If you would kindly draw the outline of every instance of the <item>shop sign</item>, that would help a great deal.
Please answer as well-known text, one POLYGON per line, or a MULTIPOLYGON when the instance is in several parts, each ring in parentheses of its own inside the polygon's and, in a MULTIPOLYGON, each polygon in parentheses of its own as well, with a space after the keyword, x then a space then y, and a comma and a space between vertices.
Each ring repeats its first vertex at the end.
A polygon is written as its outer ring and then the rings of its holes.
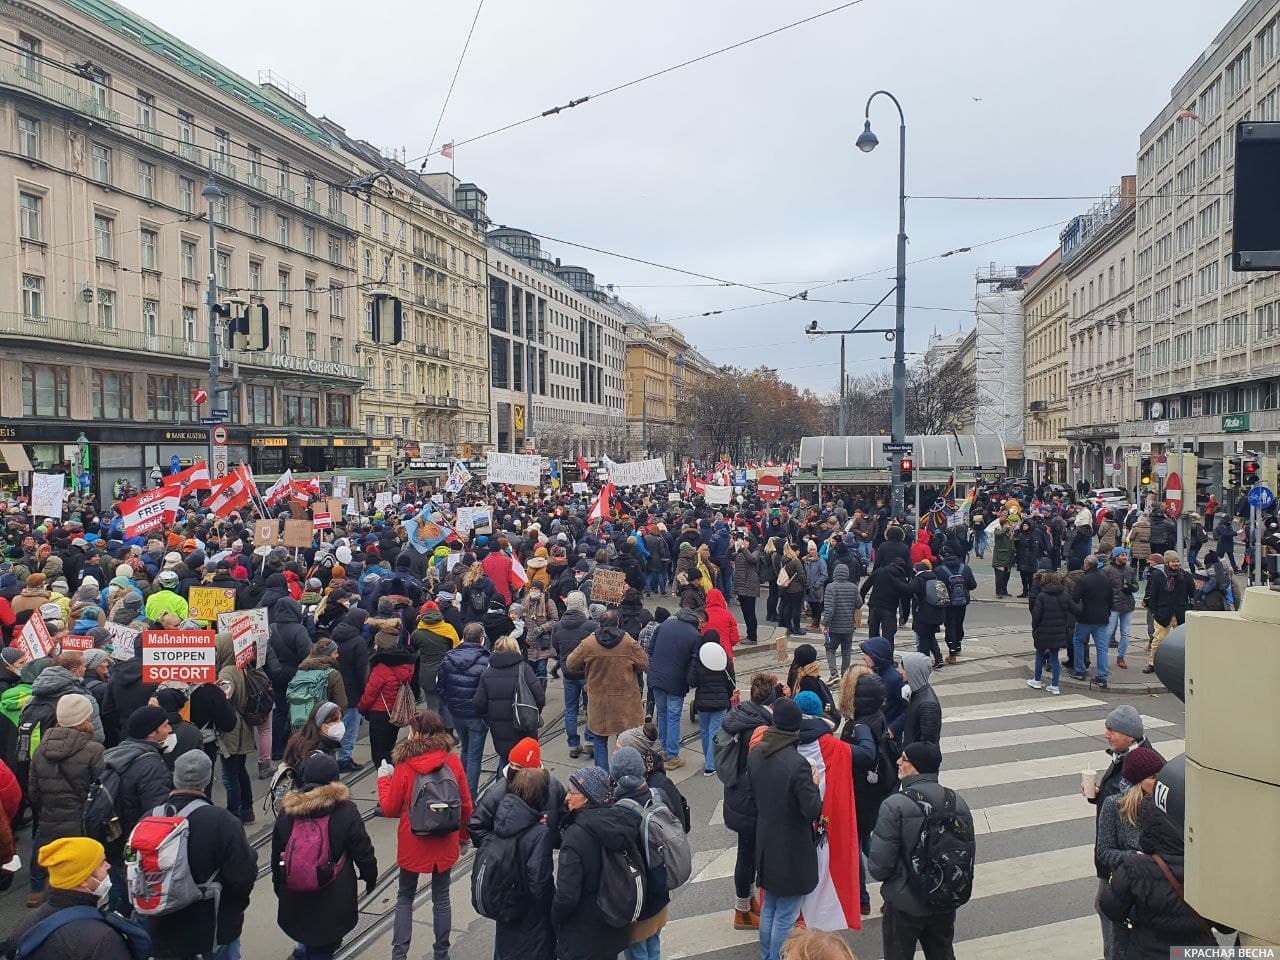
POLYGON ((328 440, 324 437, 302 437, 300 440, 300 446, 305 447, 326 447, 328 440))
POLYGON ((359 379, 361 375, 355 366, 342 363, 282 354, 271 354, 270 363, 271 368, 342 377, 353 379, 359 379))
POLYGON ((332 440, 333 447, 364 447, 369 445, 368 441, 362 438, 336 438, 332 440))
POLYGON ((288 440, 284 437, 257 437, 250 440, 251 445, 257 447, 288 447, 288 440))
POLYGON ((1221 416, 1221 428, 1223 432, 1246 432, 1250 430, 1250 413, 1235 413, 1221 416))

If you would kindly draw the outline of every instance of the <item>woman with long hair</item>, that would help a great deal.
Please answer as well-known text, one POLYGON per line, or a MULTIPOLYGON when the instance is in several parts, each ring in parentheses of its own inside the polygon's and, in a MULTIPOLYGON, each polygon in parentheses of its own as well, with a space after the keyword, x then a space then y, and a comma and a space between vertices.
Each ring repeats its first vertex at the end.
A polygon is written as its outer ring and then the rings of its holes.
POLYGON ((1098 812, 1094 857, 1099 883, 1095 907, 1101 918, 1103 937, 1104 960, 1122 960, 1128 955, 1130 931, 1127 923, 1114 921, 1101 910, 1101 899, 1115 872, 1125 858, 1139 849, 1140 835, 1138 812, 1142 800, 1154 790, 1155 777, 1164 764, 1156 751, 1136 746, 1125 755, 1130 774, 1141 777, 1124 791, 1106 798, 1098 812), (1129 765, 1129 755, 1137 755, 1133 763, 1129 765))
POLYGON ((783 546, 782 561, 778 572, 779 590, 779 624, 784 627, 788 636, 804 636, 804 632, 801 628, 801 615, 807 583, 803 565, 790 541, 786 541, 783 546))
POLYGON ((459 594, 459 606, 464 624, 474 622, 482 622, 490 607, 491 602, 500 595, 493 582, 485 572, 479 560, 471 563, 462 578, 459 594))

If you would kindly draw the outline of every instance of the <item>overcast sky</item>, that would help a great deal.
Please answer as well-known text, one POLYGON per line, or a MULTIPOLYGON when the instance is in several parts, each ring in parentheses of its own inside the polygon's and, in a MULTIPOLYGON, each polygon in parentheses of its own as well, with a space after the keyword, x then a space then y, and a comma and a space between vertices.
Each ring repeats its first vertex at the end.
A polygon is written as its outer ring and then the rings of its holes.
MULTIPOLYGON (((882 146, 866 157, 854 148, 868 93, 886 87, 902 100, 908 123, 908 194, 1098 195, 1135 168, 1138 135, 1168 100, 1169 90, 1240 5, 1235 0, 1087 0, 1053 4, 1023 0, 867 0, 844 11, 546 119, 458 148, 455 171, 487 190, 492 221, 742 283, 786 281, 770 288, 789 295, 822 282, 888 268, 873 279, 831 286, 812 297, 873 302, 890 289, 896 228, 897 118, 891 103, 879 97, 871 113, 882 146)), ((309 109, 342 123, 350 135, 415 156, 425 153, 476 6, 471 2, 263 3, 259 0, 222 0, 216 8, 167 0, 125 0, 133 9, 250 79, 268 67, 307 92, 309 109)), ((592 0, 486 0, 437 140, 456 142, 833 6, 838 0, 656 0, 634 5, 592 0)), ((762 292, 712 286, 671 272, 546 242, 547 253, 586 266, 630 301, 677 324, 715 362, 775 366, 790 381, 826 393, 839 381, 834 338, 804 339, 803 325, 849 326, 866 308, 792 300, 708 318, 697 313, 770 301, 762 292)), ((907 350, 922 351, 930 334, 971 325, 975 273, 990 264, 1038 263, 1054 248, 1061 225, 1090 201, 957 202, 918 200, 908 202, 909 260, 1042 227, 1036 232, 908 269, 907 350)), ((852 338, 850 373, 884 367, 892 346, 876 335, 852 338)), ((878 318, 892 323, 892 297, 878 318)))

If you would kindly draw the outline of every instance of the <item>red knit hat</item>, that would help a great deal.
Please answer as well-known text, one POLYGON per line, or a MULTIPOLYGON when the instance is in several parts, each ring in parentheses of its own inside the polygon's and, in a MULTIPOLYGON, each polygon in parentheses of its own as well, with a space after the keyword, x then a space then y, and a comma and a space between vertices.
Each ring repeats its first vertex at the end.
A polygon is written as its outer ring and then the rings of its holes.
POLYGON ((420 615, 429 611, 439 611, 439 606, 434 600, 429 600, 424 603, 420 609, 419 614, 420 615))
POLYGON ((509 762, 514 767, 522 769, 537 769, 541 767, 541 756, 539 743, 535 738, 527 737, 517 743, 509 755, 509 762))

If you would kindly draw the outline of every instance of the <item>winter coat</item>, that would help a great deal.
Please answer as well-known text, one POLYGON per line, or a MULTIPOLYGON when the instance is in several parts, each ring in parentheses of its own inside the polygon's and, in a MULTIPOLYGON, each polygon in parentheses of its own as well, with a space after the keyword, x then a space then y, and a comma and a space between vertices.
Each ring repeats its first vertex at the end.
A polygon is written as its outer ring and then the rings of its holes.
POLYGON ((506 605, 510 605, 512 597, 512 588, 519 584, 513 573, 513 566, 511 558, 501 551, 493 551, 488 554, 480 564, 506 605))
POLYGON ((913 588, 904 568, 896 564, 885 566, 878 564, 866 581, 867 589, 864 593, 870 606, 893 611, 898 608, 904 598, 911 595, 913 588))
POLYGON ((142 816, 149 814, 154 807, 165 801, 171 789, 170 774, 159 745, 153 742, 131 738, 105 752, 103 759, 104 770, 114 771, 119 777, 119 786, 115 793, 115 812, 120 822, 123 838, 127 837, 142 816))
POLYGON ((781 592, 794 596, 807 594, 807 587, 806 574, 804 564, 798 559, 788 559, 783 562, 781 569, 785 569, 789 578, 787 586, 780 588, 781 592))
POLYGON ((565 666, 571 654, 586 637, 594 633, 597 625, 584 614, 575 610, 566 610, 559 618, 552 630, 552 643, 556 656, 567 679, 582 680, 581 676, 575 674, 565 666))
POLYGON ((1109 879, 1128 853, 1138 849, 1140 831, 1136 824, 1131 824, 1121 816, 1119 807, 1120 795, 1114 795, 1107 798, 1099 807, 1096 823, 1096 834, 1094 857, 1096 872, 1100 879, 1109 879))
POLYGON ((542 681, 538 679, 532 667, 519 652, 498 651, 490 656, 488 667, 481 676, 473 701, 474 716, 486 720, 500 761, 508 756, 511 750, 526 734, 517 730, 514 722, 513 711, 519 675, 523 675, 528 690, 540 712, 545 705, 545 694, 542 681))
MULTIPOLYGON (((918 900, 908 884, 906 860, 917 845, 924 822, 925 815, 921 805, 901 791, 886 798, 880 807, 868 856, 868 871, 872 878, 881 881, 881 897, 899 911, 913 917, 925 917, 931 915, 929 908, 918 900)), ((902 780, 902 790, 912 789, 921 793, 932 807, 939 810, 946 800, 937 774, 917 774, 902 780)), ((956 794, 956 818, 966 823, 972 833, 972 817, 964 798, 956 794)))
POLYGON ((611 736, 641 725, 644 721, 644 705, 636 675, 649 669, 649 659, 636 640, 617 627, 601 627, 578 646, 566 662, 567 670, 584 675, 588 704, 588 729, 598 735, 611 736))
POLYGON ((1132 557, 1135 561, 1148 559, 1152 553, 1151 534, 1151 524, 1148 515, 1142 514, 1134 524, 1129 533, 1129 541, 1132 557))
MULTIPOLYGON (((481 791, 474 803, 473 812, 467 824, 468 835, 474 847, 478 850, 494 831, 498 810, 504 797, 509 794, 509 781, 515 771, 504 765, 500 775, 495 777, 481 791)), ((566 788, 554 776, 550 779, 547 800, 541 812, 552 835, 553 846, 559 846, 561 835, 560 824, 566 796, 566 788)))
POLYGON ((1072 627, 1071 601, 1065 592, 1061 583, 1050 583, 1043 585, 1031 605, 1032 630, 1034 650, 1045 652, 1065 649, 1071 639, 1072 627))
POLYGON ((495 956, 507 960, 549 960, 555 956, 555 935, 550 916, 554 893, 552 852, 558 838, 555 828, 543 820, 543 812, 535 810, 514 794, 503 795, 495 813, 494 834, 504 838, 516 837, 516 855, 524 871, 525 892, 521 895, 526 906, 520 917, 513 922, 498 923, 495 930, 495 956))
POLYGON ((737 766, 738 776, 735 783, 724 788, 723 816, 725 825, 736 833, 754 833, 756 829, 757 812, 750 779, 746 772, 750 743, 756 727, 769 726, 772 722, 772 711, 766 706, 747 700, 730 710, 721 723, 721 730, 738 738, 737 766))
POLYGON ((1101 568, 1102 572, 1112 585, 1113 597, 1112 609, 1118 613, 1131 612, 1136 608, 1135 595, 1138 588, 1136 573, 1132 565, 1127 563, 1122 566, 1112 562, 1101 568))
POLYGON ((827 585, 820 624, 836 635, 853 634, 855 613, 863 604, 862 596, 857 584, 849 580, 849 569, 846 564, 840 563, 835 566, 831 582, 827 585))
POLYGON ((1162 517, 1150 519, 1150 535, 1151 553, 1162 553, 1167 550, 1173 549, 1176 543, 1177 533, 1176 526, 1172 519, 1162 515, 1162 517))
POLYGON ((1111 580, 1095 567, 1082 575, 1072 591, 1073 608, 1078 622, 1085 625, 1108 624, 1113 603, 1113 586, 1111 580))
POLYGON ((372 669, 357 706, 360 713, 365 716, 378 712, 389 715, 402 685, 412 685, 414 680, 415 662, 412 654, 399 650, 377 650, 371 659, 372 669))
POLYGON ((822 814, 822 799, 809 762, 796 749, 798 738, 769 727, 750 752, 746 766, 757 810, 755 863, 759 885, 775 896, 800 896, 810 893, 817 885, 819 877, 813 825, 822 814))
POLYGON ((566 815, 551 912, 556 934, 556 955, 559 960, 601 960, 614 957, 629 944, 628 928, 615 928, 606 923, 597 904, 597 893, 600 888, 603 849, 621 850, 636 837, 637 823, 635 814, 617 806, 584 808, 566 815))
POLYGON ((480 622, 488 610, 490 602, 499 595, 492 580, 486 575, 482 575, 475 583, 469 586, 464 586, 459 592, 457 602, 464 623, 480 622), (478 609, 482 603, 482 608, 478 609))
POLYGON ((1039 560, 1047 551, 1042 533, 1031 527, 1019 529, 1014 539, 1015 557, 1015 563, 1018 570, 1034 570, 1039 560))
POLYGON ((1112 550, 1119 544, 1121 535, 1119 527, 1111 518, 1105 518, 1097 525, 1098 552, 1109 556, 1112 550))
POLYGON ((759 597, 761 590, 761 556, 759 551, 744 547, 733 554, 734 572, 734 591, 738 597, 759 597))
POLYGON ((879 637, 874 637, 862 642, 859 646, 861 651, 873 661, 872 668, 883 684, 885 693, 884 712, 886 721, 897 733, 901 732, 903 719, 907 705, 901 695, 903 680, 895 662, 894 646, 892 641, 879 637))
POLYGON ((1012 568, 1015 562, 1015 544, 1013 534, 1007 525, 996 529, 993 538, 992 561, 993 568, 1005 570, 1012 568))
POLYGON ((469 720, 475 716, 473 703, 480 679, 489 663, 489 651, 477 644, 465 641, 447 653, 442 661, 434 688, 454 720, 469 720))
POLYGON ((84 804, 91 784, 103 769, 103 748, 90 734, 77 729, 54 726, 44 733, 31 761, 27 792, 27 798, 37 815, 39 837, 44 840, 81 835, 84 804))
MULTIPOLYGON (((120 933, 111 927, 104 918, 72 921, 50 935, 38 949, 29 955, 28 960, 134 960, 134 955, 120 933)), ((28 912, 18 923, 9 940, 16 945, 24 934, 41 921, 62 909, 75 906, 97 907, 96 895, 74 890, 49 888, 46 902, 37 910, 28 912)))
POLYGON ((90 694, 83 681, 64 667, 53 665, 45 668, 32 684, 32 699, 56 704, 64 695, 73 693, 87 696, 92 710, 91 718, 94 731, 93 737, 99 743, 105 743, 104 731, 97 699, 90 694))
MULTIPOLYGON (((339 781, 305 790, 295 790, 285 794, 272 832, 271 849, 272 882, 278 899, 277 923, 287 936, 303 945, 320 946, 338 943, 358 923, 357 876, 368 885, 375 882, 378 875, 376 855, 363 821, 346 785, 339 781), (342 867, 329 885, 315 892, 293 892, 286 889, 282 858, 296 820, 303 818, 315 819, 328 815, 330 854, 335 862, 342 858, 342 867)), ((465 777, 459 782, 465 796, 465 777)))
POLYGON ((821 557, 811 558, 807 557, 803 560, 806 584, 805 593, 805 599, 810 602, 821 603, 823 600, 824 590, 828 577, 827 563, 821 557))
POLYGON ((453 627, 441 618, 438 623, 430 623, 420 619, 417 627, 410 636, 411 649, 417 653, 418 661, 418 681, 420 689, 424 691, 434 690, 440 667, 447 653, 459 645, 460 639, 453 627))
POLYGON ((718 632, 721 644, 732 663, 733 649, 741 640, 736 620, 728 609, 725 598, 719 589, 708 591, 704 613, 706 620, 703 631, 714 629, 718 632))
POLYGON ((1103 804, 1108 797, 1121 795, 1130 785, 1124 778, 1122 772, 1123 761, 1129 749, 1139 747, 1152 748, 1150 741, 1145 737, 1122 752, 1116 752, 1109 748, 1105 751, 1110 758, 1108 766, 1097 779, 1097 792, 1093 798, 1087 798, 1088 802, 1097 806, 1096 815, 1100 813, 1103 804))
POLYGON ((460 843, 473 810, 472 800, 461 760, 452 749, 453 739, 446 733, 429 736, 414 736, 397 744, 391 753, 395 772, 389 777, 379 777, 378 784, 379 805, 384 816, 400 818, 397 829, 397 863, 402 869, 421 874, 450 869, 459 859, 460 843), (426 774, 446 766, 458 784, 461 801, 461 829, 450 833, 426 837, 414 835, 410 825, 409 814, 417 776, 426 774))
MULTIPOLYGON (((694 694, 693 701, 694 709, 699 713, 713 713, 729 710, 731 697, 736 688, 736 677, 731 659, 724 669, 711 671, 702 664, 700 657, 696 657, 691 660, 687 673, 686 682, 694 694)), ((702 646, 715 645, 715 640, 705 640, 702 646)))
POLYGON ((696 616, 692 611, 683 608, 674 616, 670 617, 657 628, 654 637, 654 647, 648 670, 648 680, 650 687, 673 696, 682 696, 688 692, 687 679, 688 667, 701 643, 696 616))
MULTIPOLYGON (((212 901, 201 901, 168 915, 145 919, 152 937, 154 954, 159 957, 188 957, 209 949, 214 944, 228 944, 242 935, 244 917, 257 876, 257 854, 249 845, 242 822, 229 811, 205 801, 188 814, 188 862, 194 881, 203 884, 215 876, 221 887, 216 920, 212 901)), ((175 790, 166 801, 176 813, 195 799, 208 800, 203 794, 175 790)))
POLYGON ((1195 597, 1195 586, 1193 576, 1186 570, 1171 571, 1167 567, 1160 570, 1151 570, 1148 576, 1147 603, 1152 612, 1155 622, 1163 627, 1169 626, 1174 618, 1180 623, 1185 623, 1187 611, 1195 597))
POLYGON ((841 739, 851 744, 854 773, 854 796, 857 828, 860 836, 870 836, 879 807, 894 785, 879 774, 879 745, 889 734, 883 711, 885 699, 883 682, 874 674, 862 674, 858 678, 854 693, 853 716, 847 720, 841 733, 841 739), (874 773, 877 782, 871 783, 868 777, 874 773))
POLYGON ((652 618, 650 612, 643 606, 638 594, 633 595, 629 590, 627 595, 618 607, 619 625, 624 631, 633 637, 638 638, 642 629, 652 618), (627 599, 632 597, 632 603, 627 599))
POLYGON ((912 601, 913 623, 918 626, 940 626, 944 623, 946 607, 938 606, 929 603, 926 598, 927 585, 930 580, 942 580, 945 584, 945 579, 931 570, 924 570, 916 573, 915 577, 911 580, 912 590, 912 601))
POLYGON ((309 656, 312 638, 302 621, 302 609, 297 601, 285 595, 277 601, 270 614, 270 633, 265 668, 277 692, 283 692, 303 661, 309 656))
POLYGON ((331 639, 338 645, 338 669, 344 689, 346 704, 350 705, 358 701, 366 686, 370 669, 369 649, 363 638, 363 628, 368 616, 366 611, 359 607, 354 607, 346 613, 331 633, 331 639))
POLYGON ((927 741, 936 744, 940 743, 942 723, 942 710, 936 693, 929 682, 929 664, 909 656, 904 659, 904 669, 906 673, 906 682, 910 685, 911 695, 906 707, 900 740, 902 749, 917 741, 927 741))
POLYGON ((229 635, 219 634, 215 641, 216 666, 218 670, 218 680, 230 683, 232 688, 230 702, 234 709, 234 722, 229 729, 221 729, 218 739, 220 756, 245 756, 256 749, 256 741, 253 731, 243 719, 241 712, 247 704, 247 692, 243 670, 235 665, 234 645, 229 635))

